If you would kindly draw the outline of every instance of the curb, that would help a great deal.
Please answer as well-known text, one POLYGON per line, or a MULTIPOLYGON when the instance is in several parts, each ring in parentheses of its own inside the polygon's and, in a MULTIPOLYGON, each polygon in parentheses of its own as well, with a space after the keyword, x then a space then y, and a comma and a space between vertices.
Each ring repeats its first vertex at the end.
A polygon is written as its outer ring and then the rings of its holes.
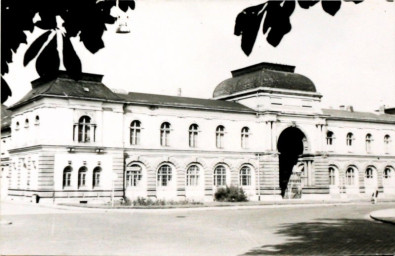
POLYGON ((2 220, 0 221, 0 225, 11 225, 12 223, 12 221, 2 220))
POLYGON ((387 220, 383 218, 375 217, 371 215, 370 216, 373 220, 381 222, 390 224, 395 225, 395 221, 387 220))
POLYGON ((336 206, 350 205, 361 204, 371 204, 367 202, 338 202, 324 203, 319 203, 292 204, 269 204, 247 205, 234 205, 212 206, 184 207, 155 207, 157 208, 149 207, 138 207, 140 208, 132 207, 116 207, 112 208, 100 207, 88 207, 85 205, 59 205, 55 208, 64 209, 77 209, 91 211, 101 211, 108 212, 112 211, 119 212, 128 212, 126 211, 135 212, 149 212, 172 211, 194 211, 217 210, 234 210, 253 209, 276 208, 299 207, 336 206))
POLYGON ((389 208, 391 209, 386 209, 378 210, 374 211, 369 214, 370 218, 371 218, 376 221, 380 221, 381 222, 390 224, 395 225, 395 208, 389 208))

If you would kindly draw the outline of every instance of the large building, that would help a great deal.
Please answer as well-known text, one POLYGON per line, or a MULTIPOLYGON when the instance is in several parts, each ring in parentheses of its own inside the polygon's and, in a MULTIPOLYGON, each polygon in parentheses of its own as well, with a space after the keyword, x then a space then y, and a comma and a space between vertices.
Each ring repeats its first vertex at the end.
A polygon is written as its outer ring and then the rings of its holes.
POLYGON ((377 112, 358 112, 349 107, 342 109, 322 109, 321 104, 322 96, 309 78, 294 72, 294 66, 265 63, 232 71, 232 77, 219 84, 213 92, 213 99, 204 99, 137 93, 120 93, 107 88, 101 81, 102 75, 84 74, 81 80, 75 82, 62 72, 58 78, 49 81, 40 79, 32 82, 32 90, 18 102, 4 111, 2 123, 2 186, 7 186, 6 196, 13 199, 20 198, 31 200, 91 202, 109 200, 114 190, 115 198, 127 197, 131 199, 141 197, 181 200, 211 201, 218 187, 233 185, 243 187, 250 200, 282 199, 290 190, 290 182, 299 177, 302 190, 302 198, 358 198, 369 197, 377 190, 381 197, 395 197, 395 116, 391 110, 386 114, 383 109, 377 112))

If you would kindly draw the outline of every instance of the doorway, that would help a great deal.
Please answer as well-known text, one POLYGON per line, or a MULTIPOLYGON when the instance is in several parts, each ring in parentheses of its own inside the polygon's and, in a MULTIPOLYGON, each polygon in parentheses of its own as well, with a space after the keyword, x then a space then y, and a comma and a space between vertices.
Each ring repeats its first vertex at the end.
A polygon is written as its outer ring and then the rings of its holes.
POLYGON ((279 183, 281 191, 283 198, 294 167, 298 162, 298 158, 303 154, 304 150, 304 146, 306 139, 306 137, 303 132, 299 129, 295 127, 289 127, 284 130, 280 135, 278 141, 277 148, 279 152, 279 183))

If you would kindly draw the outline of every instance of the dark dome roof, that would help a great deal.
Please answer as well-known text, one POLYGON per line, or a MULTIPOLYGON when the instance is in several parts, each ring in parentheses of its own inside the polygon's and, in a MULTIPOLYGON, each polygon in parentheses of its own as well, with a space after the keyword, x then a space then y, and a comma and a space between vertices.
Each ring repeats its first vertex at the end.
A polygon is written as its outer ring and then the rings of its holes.
POLYGON ((267 63, 261 63, 244 68, 238 70, 232 71, 232 77, 220 83, 215 89, 213 93, 213 98, 231 95, 236 93, 261 87, 267 87, 277 89, 282 89, 295 90, 309 92, 316 92, 315 86, 310 79, 302 75, 294 73, 295 66, 267 63))

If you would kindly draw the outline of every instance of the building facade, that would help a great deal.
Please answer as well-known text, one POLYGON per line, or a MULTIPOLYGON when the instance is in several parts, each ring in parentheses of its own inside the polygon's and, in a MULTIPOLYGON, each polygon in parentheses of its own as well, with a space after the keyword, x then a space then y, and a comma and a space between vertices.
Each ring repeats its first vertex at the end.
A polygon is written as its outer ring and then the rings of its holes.
POLYGON ((320 106, 322 95, 317 92, 314 84, 307 77, 294 73, 294 66, 264 63, 233 71, 232 77, 219 84, 214 91, 212 99, 203 99, 136 93, 121 93, 110 90, 101 81, 102 75, 84 74, 81 80, 75 82, 62 72, 58 78, 48 81, 40 79, 32 82, 32 91, 7 110, 12 112, 9 122, 2 121, 2 172, 4 156, 4 184, 8 186, 7 197, 51 201, 101 202, 110 200, 111 196, 132 198, 143 197, 156 199, 210 201, 218 187, 234 185, 244 188, 250 200, 282 199, 292 189, 291 176, 296 173, 302 185, 302 198, 318 199, 347 197, 352 198, 370 197, 377 190, 382 197, 395 197, 395 115, 382 112, 357 112, 350 107, 343 109, 324 109, 320 106))

